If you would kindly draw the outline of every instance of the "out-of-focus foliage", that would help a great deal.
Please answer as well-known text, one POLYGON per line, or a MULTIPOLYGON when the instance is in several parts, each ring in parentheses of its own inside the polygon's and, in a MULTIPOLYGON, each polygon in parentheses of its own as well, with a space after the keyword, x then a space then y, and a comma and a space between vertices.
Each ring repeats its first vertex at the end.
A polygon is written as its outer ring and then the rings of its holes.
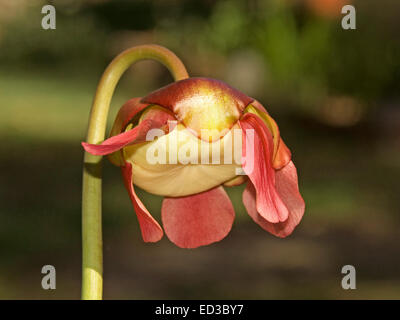
MULTIPOLYGON (((328 115, 336 100, 345 98, 350 109, 355 109, 348 115, 356 118, 347 124, 357 123, 361 114, 381 101, 398 97, 400 41, 397 31, 400 27, 397 17, 400 5, 396 0, 374 1, 305 0, 197 1, 87 1, 60 0, 53 2, 57 8, 57 32, 38 31, 41 17, 39 9, 43 1, 31 2, 22 7, 26 14, 16 14, 15 19, 3 19, 3 31, 0 40, 0 63, 4 65, 53 67, 78 69, 84 67, 95 67, 111 58, 116 52, 130 45, 148 42, 161 43, 176 51, 187 61, 190 71, 197 75, 220 77, 227 74, 238 88, 253 88, 250 93, 260 98, 267 98, 273 105, 280 104, 311 115, 328 115), (341 5, 352 2, 357 8, 357 30, 342 30, 341 25, 341 5), (234 74, 241 65, 247 75, 240 79, 234 74)), ((342 122, 346 126, 346 114, 342 122)), ((341 111, 334 108, 332 113, 341 111)))
MULTIPOLYGON (((41 20, 43 16, 40 8, 46 3, 42 1, 26 1, 26 6, 17 7, 12 18, 0 20, 0 27, 2 31, 0 35, 0 62, 5 67, 14 67, 21 70, 32 69, 39 70, 57 68, 64 71, 71 69, 79 69, 83 67, 93 67, 105 61, 106 35, 104 27, 93 19, 92 15, 79 11, 79 7, 57 6, 56 14, 57 28, 55 32, 41 30, 41 20)), ((6 7, 11 6, 9 1, 2 1, 4 13, 11 9, 6 7)), ((17 3, 22 1, 14 1, 17 3)))

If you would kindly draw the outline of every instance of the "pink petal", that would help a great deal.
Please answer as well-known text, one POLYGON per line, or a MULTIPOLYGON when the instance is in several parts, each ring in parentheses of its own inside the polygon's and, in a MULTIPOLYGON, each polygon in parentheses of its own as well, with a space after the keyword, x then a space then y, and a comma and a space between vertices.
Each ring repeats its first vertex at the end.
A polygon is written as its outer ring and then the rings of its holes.
POLYGON ((163 127, 162 126, 166 123, 160 120, 145 119, 142 122, 132 129, 114 136, 104 141, 100 144, 90 144, 82 141, 82 145, 86 151, 94 155, 106 155, 117 151, 126 146, 138 143, 145 142, 147 133, 150 129, 163 127))
POLYGON ((157 221, 153 218, 144 205, 137 196, 134 189, 132 178, 132 165, 127 162, 121 168, 125 186, 129 194, 130 198, 135 210, 140 226, 143 239, 146 242, 156 242, 160 240, 163 235, 163 231, 157 221))
POLYGON ((162 206, 162 219, 165 232, 170 240, 178 246, 184 248, 194 248, 222 240, 230 232, 234 219, 234 210, 231 201, 222 186, 197 194, 189 196, 176 198, 164 198, 162 206))
MULTIPOLYGON (((147 107, 150 105, 139 102, 142 98, 134 98, 127 101, 119 110, 115 120, 111 129, 109 137, 117 135, 125 131, 127 125, 132 121, 134 117, 147 107)), ((125 163, 121 150, 115 152, 108 155, 108 158, 110 162, 117 166, 123 166, 125 163)))
POLYGON ((259 224, 262 228, 278 237, 285 237, 291 234, 302 218, 305 208, 305 204, 303 199, 299 192, 298 185, 297 171, 292 161, 291 161, 283 168, 276 172, 276 189, 289 210, 289 215, 286 221, 278 223, 272 223, 263 218, 257 211, 256 206, 256 191, 252 183, 249 182, 243 194, 243 202, 249 214, 257 224, 259 224))
POLYGON ((288 217, 288 210, 278 193, 275 187, 275 171, 272 166, 273 146, 272 134, 261 119, 257 116, 247 112, 240 121, 240 125, 243 131, 243 142, 242 146, 243 150, 243 169, 250 179, 256 190, 256 204, 258 213, 264 218, 270 222, 275 223, 285 221, 288 217), (254 154, 246 154, 246 145, 249 144, 253 147, 254 154), (254 129, 254 139, 252 139, 247 130, 254 129), (249 169, 248 163, 254 164, 249 169))
POLYGON ((291 159, 291 153, 290 151, 280 136, 279 128, 275 121, 269 114, 263 106, 255 99, 251 104, 263 114, 263 121, 266 121, 268 123, 267 125, 271 132, 273 136, 274 146, 274 152, 272 165, 276 170, 283 168, 291 159))

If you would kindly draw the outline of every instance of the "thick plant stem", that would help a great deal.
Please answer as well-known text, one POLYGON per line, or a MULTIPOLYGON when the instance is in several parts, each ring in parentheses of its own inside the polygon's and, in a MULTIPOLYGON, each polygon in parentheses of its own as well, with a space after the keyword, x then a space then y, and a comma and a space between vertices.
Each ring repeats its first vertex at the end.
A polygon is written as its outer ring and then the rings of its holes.
MULTIPOLYGON (((85 151, 83 174, 82 209, 82 299, 93 300, 98 299, 102 299, 103 274, 102 241, 102 218, 101 211, 102 195, 101 191, 102 185, 102 157, 91 155, 85 151)), ((113 93, 118 82, 123 73, 134 63, 140 60, 150 59, 158 61, 167 67, 173 76, 175 81, 187 78, 188 75, 184 66, 177 56, 167 49, 163 47, 155 45, 144 45, 131 48, 123 52, 114 59, 103 73, 97 88, 90 115, 86 142, 91 143, 98 143, 104 140, 108 113, 111 100, 113 93)))

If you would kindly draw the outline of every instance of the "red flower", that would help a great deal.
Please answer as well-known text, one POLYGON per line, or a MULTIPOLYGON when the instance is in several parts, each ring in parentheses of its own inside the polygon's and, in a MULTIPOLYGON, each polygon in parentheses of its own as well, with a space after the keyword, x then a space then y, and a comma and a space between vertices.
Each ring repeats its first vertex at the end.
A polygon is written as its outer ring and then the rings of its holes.
POLYGON ((144 242, 158 242, 164 234, 161 226, 151 215, 135 193, 134 184, 151 193, 164 196, 162 207, 162 220, 164 229, 170 240, 180 247, 193 248, 221 240, 230 232, 234 218, 234 209, 223 187, 237 185, 248 181, 243 196, 243 202, 251 218, 264 229, 279 237, 287 237, 300 221, 304 213, 305 205, 298 189, 297 171, 291 159, 291 154, 281 138, 277 125, 260 103, 218 80, 203 78, 190 78, 170 84, 142 98, 131 99, 120 109, 112 129, 110 138, 98 145, 82 143, 86 151, 95 155, 109 155, 110 161, 121 167, 124 181, 137 215, 144 242), (232 161, 238 153, 241 161, 232 161), (241 167, 245 175, 239 175, 241 167))

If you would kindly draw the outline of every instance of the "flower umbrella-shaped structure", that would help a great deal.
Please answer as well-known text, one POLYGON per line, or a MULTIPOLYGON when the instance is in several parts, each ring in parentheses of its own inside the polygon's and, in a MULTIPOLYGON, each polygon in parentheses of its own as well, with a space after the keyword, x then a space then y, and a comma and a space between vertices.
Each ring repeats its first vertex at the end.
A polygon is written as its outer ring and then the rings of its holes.
POLYGON ((177 81, 151 93, 145 97, 130 99, 119 111, 108 139, 98 143, 82 142, 85 151, 94 156, 108 155, 110 161, 121 168, 123 179, 138 218, 144 242, 156 242, 162 238, 164 230, 169 239, 179 247, 194 248, 221 240, 230 232, 234 219, 234 209, 224 188, 247 182, 243 195, 243 202, 250 217, 264 229, 281 238, 290 234, 302 218, 304 211, 304 202, 299 192, 296 168, 291 160, 291 154, 282 139, 277 124, 260 103, 221 81, 207 78, 189 78, 184 75, 177 81), (163 228, 152 216, 135 193, 135 184, 151 193, 164 196, 161 212, 163 228))

